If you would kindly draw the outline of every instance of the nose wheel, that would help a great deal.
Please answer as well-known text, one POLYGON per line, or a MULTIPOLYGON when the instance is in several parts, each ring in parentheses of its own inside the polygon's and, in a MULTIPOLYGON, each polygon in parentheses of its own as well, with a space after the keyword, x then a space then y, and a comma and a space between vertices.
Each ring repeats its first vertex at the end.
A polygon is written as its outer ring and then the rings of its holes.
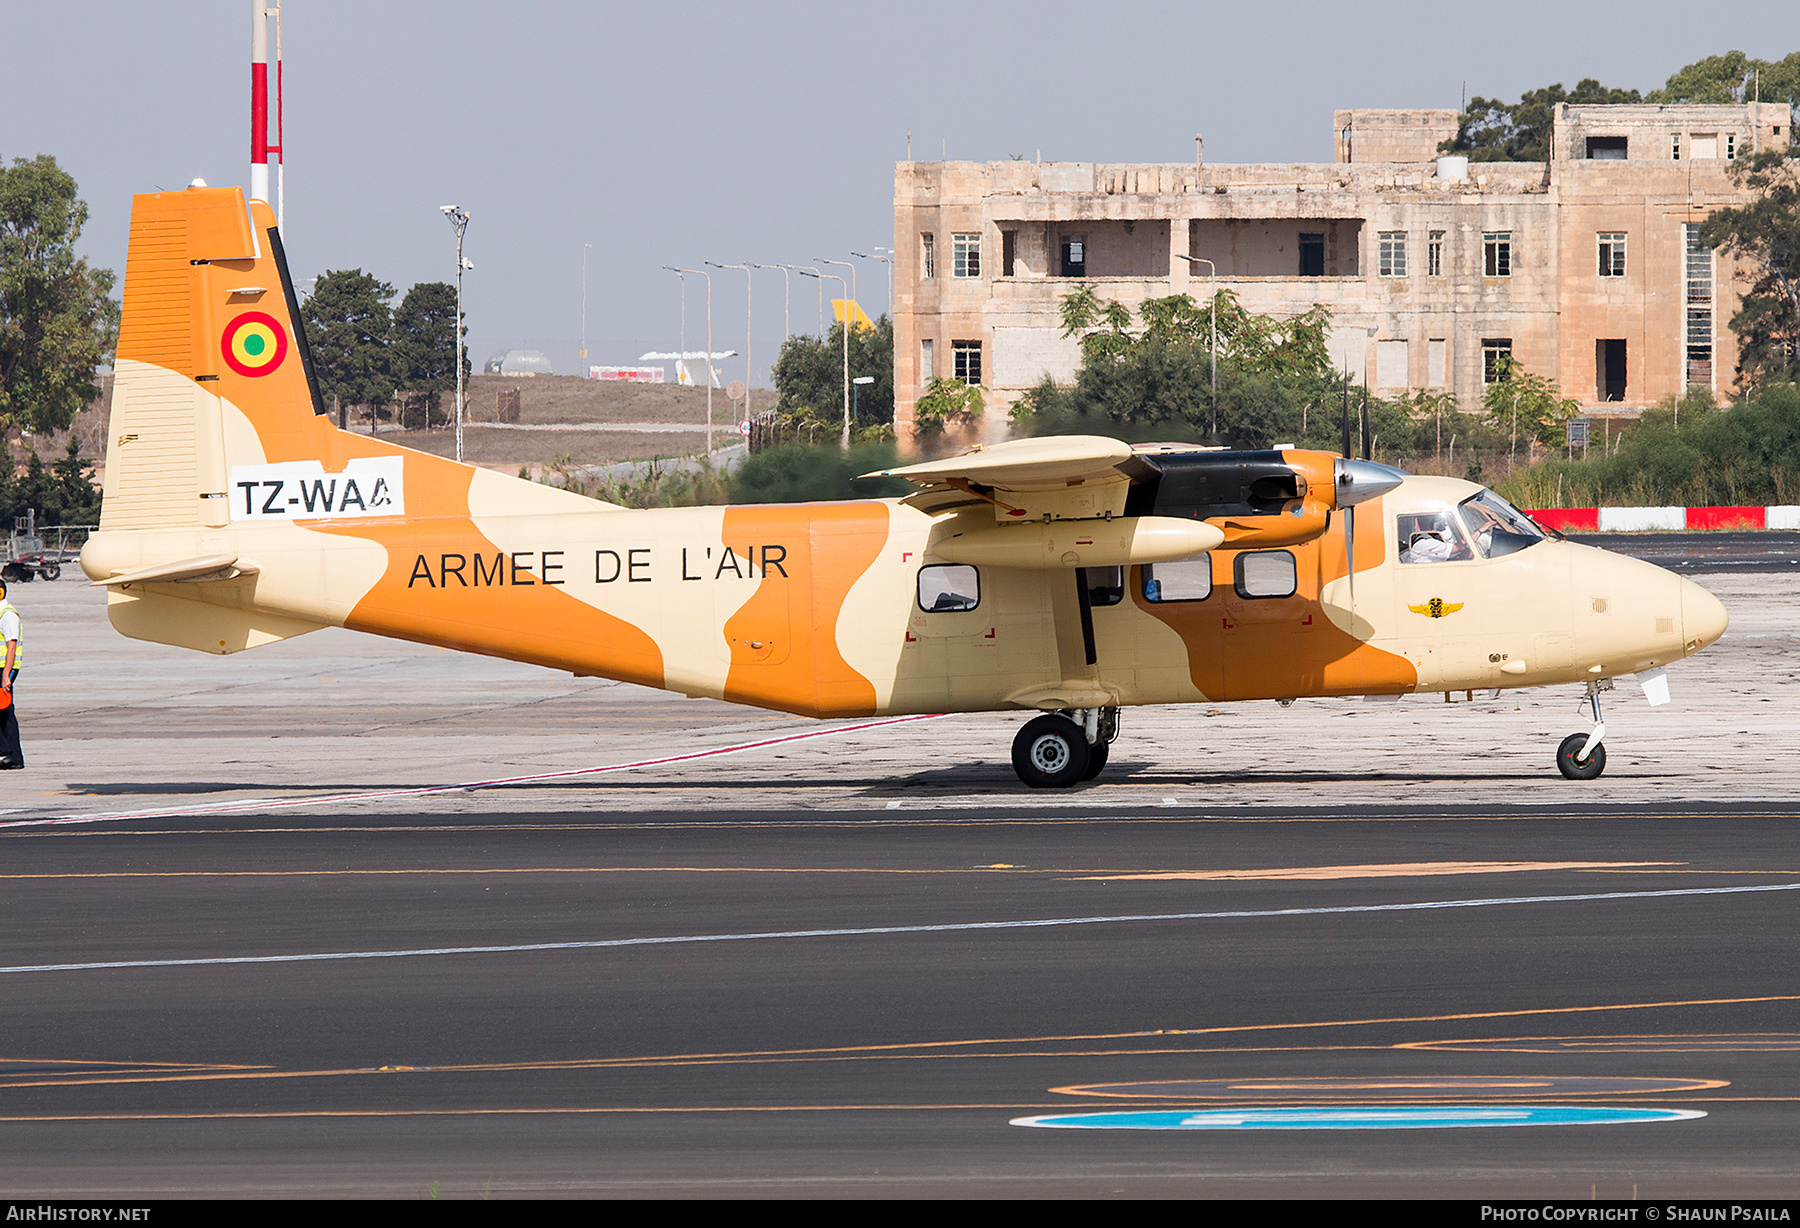
POLYGON ((1613 683, 1609 680, 1589 680, 1585 697, 1591 708, 1594 723, 1592 731, 1586 734, 1572 734, 1563 740, 1557 750, 1556 761, 1559 772, 1568 780, 1590 780, 1598 778, 1602 774, 1606 761, 1606 753, 1602 742, 1605 732, 1599 697, 1602 690, 1611 689, 1613 683))

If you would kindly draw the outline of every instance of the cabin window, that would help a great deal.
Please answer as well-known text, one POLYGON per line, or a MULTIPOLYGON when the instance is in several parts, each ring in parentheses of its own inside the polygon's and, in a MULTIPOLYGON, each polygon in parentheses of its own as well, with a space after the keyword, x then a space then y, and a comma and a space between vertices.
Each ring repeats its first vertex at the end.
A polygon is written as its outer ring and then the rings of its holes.
POLYGON ((1091 608, 1118 605, 1124 597, 1124 567, 1091 567, 1083 569, 1091 608))
POLYGON ((1422 564, 1467 560, 1474 557, 1452 518, 1446 510, 1428 512, 1400 514, 1395 521, 1399 563, 1404 564, 1422 564))
POLYGON ((1294 553, 1284 550, 1241 552, 1234 561, 1235 585, 1238 595, 1245 598, 1279 598, 1292 596, 1297 588, 1297 570, 1294 553))
POLYGON ((918 604, 920 609, 929 612, 956 612, 974 610, 979 605, 979 578, 977 568, 967 565, 935 565, 921 568, 918 577, 918 604))
POLYGON ((1476 549, 1483 558, 1496 558, 1528 547, 1546 539, 1546 535, 1534 521, 1493 492, 1485 490, 1459 504, 1459 515, 1474 541, 1476 549))
POLYGON ((1207 599, 1212 593, 1212 562, 1210 554, 1202 554, 1192 558, 1142 567, 1142 586, 1145 599, 1153 603, 1199 601, 1207 599))

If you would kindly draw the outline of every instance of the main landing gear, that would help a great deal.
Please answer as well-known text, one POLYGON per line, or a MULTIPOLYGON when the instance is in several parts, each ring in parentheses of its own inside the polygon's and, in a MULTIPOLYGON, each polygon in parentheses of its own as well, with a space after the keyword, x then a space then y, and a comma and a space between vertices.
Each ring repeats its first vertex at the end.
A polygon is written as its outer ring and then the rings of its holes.
POLYGON ((1110 744, 1117 738, 1119 723, 1118 707, 1071 710, 1043 715, 1024 724, 1015 737, 1012 750, 1012 763, 1021 781, 1032 788, 1065 788, 1097 777, 1108 762, 1110 744))
POLYGON ((1598 778, 1603 772, 1606 760, 1606 753, 1602 742, 1605 732, 1599 697, 1602 690, 1611 690, 1613 685, 1610 679, 1597 679, 1588 681, 1585 699, 1591 707, 1594 725, 1589 734, 1573 734, 1563 740, 1559 746, 1556 757, 1557 767, 1564 777, 1571 780, 1590 780, 1598 778))

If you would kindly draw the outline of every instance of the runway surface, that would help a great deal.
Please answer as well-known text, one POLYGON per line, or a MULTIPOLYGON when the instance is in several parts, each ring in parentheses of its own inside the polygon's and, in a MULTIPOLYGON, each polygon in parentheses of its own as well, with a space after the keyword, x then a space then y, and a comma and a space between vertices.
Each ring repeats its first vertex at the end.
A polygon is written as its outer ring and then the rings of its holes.
POLYGON ((1609 773, 1593 786, 1564 783, 1549 765, 1556 739, 1580 726, 1573 688, 1466 704, 1315 702, 1133 711, 1106 778, 1073 794, 1032 794, 1003 765, 1015 718, 983 715, 847 729, 330 632, 221 661, 117 638, 94 595, 72 584, 17 586, 33 650, 20 701, 30 767, 6 776, 0 831, 0 1187, 8 1196, 369 1195, 857 1196, 1382 1195, 1560 1198, 1793 1196, 1800 1143, 1800 880, 1794 605, 1785 576, 1708 575, 1734 617, 1720 645, 1669 671, 1676 702, 1649 710, 1626 681, 1609 700, 1609 773), (1655 1123, 1454 1128, 1155 1131, 1030 1129, 1014 1119, 1106 1110, 1394 1109, 1509 1116, 1529 1106, 1678 1110, 1705 1115, 1655 1123), (419 795, 406 789, 514 778, 519 783, 419 795))

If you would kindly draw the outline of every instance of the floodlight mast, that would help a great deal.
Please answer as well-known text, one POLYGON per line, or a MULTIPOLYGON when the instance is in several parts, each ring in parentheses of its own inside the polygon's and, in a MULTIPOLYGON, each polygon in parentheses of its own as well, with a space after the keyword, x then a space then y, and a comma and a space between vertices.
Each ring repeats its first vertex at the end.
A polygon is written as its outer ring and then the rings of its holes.
MULTIPOLYGON (((847 305, 843 330, 843 405, 844 421, 842 433, 842 445, 845 450, 849 449, 851 428, 850 421, 850 380, 848 368, 849 311, 847 305)), ((825 279, 837 280, 845 289, 846 295, 851 292, 849 286, 842 277, 803 269, 796 269, 804 275, 820 279, 821 283, 825 279)), ((828 261, 822 263, 838 263, 828 261)))
POLYGON ((712 391, 715 380, 712 363, 713 349, 710 274, 703 270, 672 266, 662 266, 667 270, 683 274, 692 273, 706 278, 707 290, 707 369, 708 373, 707 394, 707 422, 706 445, 709 458, 713 450, 713 424, 712 391))
POLYGON ((463 462, 464 374, 463 345, 462 275, 465 269, 474 267, 463 256, 464 234, 471 214, 456 205, 440 205, 440 210, 450 221, 456 233, 457 268, 456 273, 456 310, 455 329, 456 351, 455 365, 456 383, 455 412, 455 457, 458 464, 463 462))

